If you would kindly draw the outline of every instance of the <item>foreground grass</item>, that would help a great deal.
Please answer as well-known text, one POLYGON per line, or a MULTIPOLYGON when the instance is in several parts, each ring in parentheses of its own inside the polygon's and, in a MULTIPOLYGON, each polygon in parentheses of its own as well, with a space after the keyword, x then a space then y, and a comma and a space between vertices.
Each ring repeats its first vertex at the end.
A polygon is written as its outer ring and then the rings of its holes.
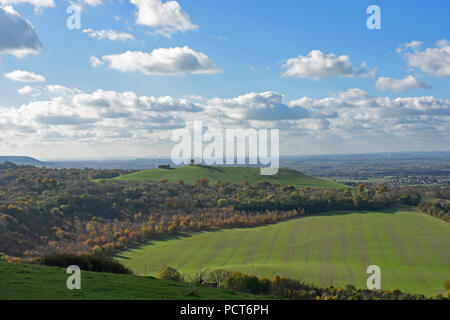
POLYGON ((157 241, 121 253, 119 259, 136 273, 140 274, 155 275, 164 265, 170 265, 182 272, 188 273, 207 268, 210 270, 223 268, 271 278, 275 275, 285 276, 322 286, 343 286, 350 283, 360 288, 365 288, 367 279, 366 268, 370 265, 378 265, 381 269, 382 289, 400 289, 405 292, 435 296, 439 293, 444 293, 444 284, 450 277, 450 224, 405 207, 404 209, 377 212, 332 212, 301 218, 266 226, 199 233, 171 240, 157 241))
POLYGON ((261 299, 265 297, 248 295, 221 289, 208 288, 203 286, 186 284, 160 280, 150 277, 140 277, 136 276, 82 271, 81 290, 67 290, 66 283, 68 276, 64 268, 0 262, 0 300, 37 299, 47 300, 86 299, 92 300, 113 299, 129 300, 144 299, 171 300, 198 300, 261 299))
POLYGON ((130 181, 145 181, 150 180, 159 181, 167 178, 169 182, 174 183, 181 179, 187 184, 193 184, 197 179, 208 178, 210 183, 214 183, 218 180, 239 184, 246 180, 253 184, 258 181, 264 181, 275 182, 287 185, 291 184, 296 187, 305 187, 338 188, 344 188, 346 186, 329 181, 309 176, 298 171, 286 168, 280 168, 278 174, 271 176, 261 176, 259 168, 241 167, 206 167, 186 166, 173 169, 153 169, 141 171, 114 178, 115 180, 130 181))

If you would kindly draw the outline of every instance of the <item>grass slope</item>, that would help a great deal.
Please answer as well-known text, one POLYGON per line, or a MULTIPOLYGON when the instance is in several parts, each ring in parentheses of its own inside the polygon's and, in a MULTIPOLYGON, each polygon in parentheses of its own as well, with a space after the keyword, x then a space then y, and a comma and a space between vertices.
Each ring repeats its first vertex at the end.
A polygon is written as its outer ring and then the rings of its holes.
POLYGON ((66 283, 68 276, 64 268, 52 267, 36 265, 18 264, 0 262, 0 300, 27 300, 35 299, 50 300, 87 299, 91 300, 108 299, 134 300, 139 299, 174 300, 204 300, 208 299, 217 300, 240 299, 261 299, 265 297, 243 294, 221 289, 208 288, 203 286, 192 285, 160 280, 149 277, 141 277, 130 275, 124 275, 81 271, 81 290, 67 290, 66 283))
POLYGON ((245 167, 209 167, 185 166, 172 169, 159 169, 159 168, 141 171, 121 176, 114 179, 129 181, 143 181, 150 180, 159 181, 162 179, 168 179, 168 181, 174 183, 181 179, 188 184, 193 184, 197 179, 208 178, 210 183, 214 183, 218 180, 239 184, 246 180, 253 184, 258 181, 264 181, 277 182, 281 184, 291 184, 297 187, 304 187, 308 186, 312 187, 331 188, 341 188, 346 186, 329 181, 309 176, 295 170, 286 168, 281 168, 277 174, 272 176, 261 176, 259 168, 245 167))
POLYGON ((370 265, 378 265, 381 269, 382 289, 400 289, 407 292, 433 296, 444 291, 444 284, 450 277, 450 224, 418 212, 407 208, 390 211, 374 212, 331 212, 260 227, 224 230, 199 233, 186 237, 163 241, 156 241, 122 253, 118 259, 138 273, 156 274, 164 265, 170 265, 185 273, 206 268, 212 269, 223 268, 271 278, 275 275, 285 276, 324 286, 332 285, 341 286, 351 283, 360 288, 365 288, 367 279, 366 268, 370 265))

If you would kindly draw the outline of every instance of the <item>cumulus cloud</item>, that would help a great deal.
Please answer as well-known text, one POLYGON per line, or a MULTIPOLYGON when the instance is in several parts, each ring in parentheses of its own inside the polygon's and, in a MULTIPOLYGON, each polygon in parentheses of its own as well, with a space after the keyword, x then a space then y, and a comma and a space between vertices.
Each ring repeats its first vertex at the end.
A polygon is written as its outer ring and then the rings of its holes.
POLYGON ((409 49, 416 50, 420 48, 422 46, 423 42, 421 41, 411 41, 411 42, 403 44, 401 44, 397 50, 398 53, 402 53, 404 51, 402 50, 409 49))
POLYGON ((81 93, 81 91, 77 89, 74 89, 70 88, 60 85, 47 85, 46 88, 47 92, 51 95, 60 96, 69 96, 73 95, 77 93, 81 93))
POLYGON ((421 81, 412 75, 409 75, 403 79, 395 79, 388 77, 379 77, 376 83, 376 88, 384 91, 389 90, 396 92, 404 91, 412 89, 429 89, 430 87, 425 83, 421 81))
POLYGON ((101 40, 103 39, 107 39, 113 41, 122 41, 133 40, 136 38, 131 34, 123 32, 119 32, 112 30, 99 30, 87 29, 83 29, 82 31, 83 33, 87 33, 90 37, 95 38, 101 40))
POLYGON ((421 52, 420 49, 422 42, 418 41, 414 41, 410 43, 401 45, 398 50, 398 52, 404 55, 408 62, 409 66, 421 69, 422 71, 435 76, 442 77, 446 77, 450 76, 450 41, 444 39, 437 42, 437 48, 427 48, 421 52))
POLYGON ((401 151, 419 149, 429 150, 436 149, 445 149, 450 147, 448 128, 450 124, 450 100, 439 99, 432 96, 391 98, 387 97, 372 97, 360 89, 354 89, 350 92, 346 91, 326 98, 316 99, 306 97, 289 102, 289 106, 298 106, 309 110, 312 116, 326 112, 334 112, 334 117, 319 118, 327 121, 320 127, 316 121, 314 126, 309 121, 311 119, 303 119, 292 124, 286 129, 290 134, 295 135, 294 127, 304 135, 304 144, 311 152, 316 149, 318 153, 325 148, 330 152, 367 152, 393 150, 391 151, 401 151), (324 125, 328 122, 328 126, 324 125))
POLYGON ((20 58, 25 57, 26 55, 38 53, 42 46, 33 26, 30 22, 25 20, 14 10, 12 6, 7 6, 3 7, 0 7, 0 54, 10 54, 20 58))
POLYGON ((98 6, 103 4, 103 0, 83 0, 83 3, 87 3, 86 4, 93 7, 98 6))
POLYGON ((26 3, 33 5, 37 11, 39 11, 43 8, 50 8, 55 7, 55 5, 54 0, 0 0, 0 4, 3 5, 15 5, 19 4, 26 3))
POLYGON ((191 23, 189 15, 183 11, 180 5, 177 1, 169 1, 163 2, 160 0, 131 0, 130 2, 138 8, 136 15, 136 23, 138 24, 155 28, 155 32, 164 36, 169 37, 174 33, 179 32, 185 32, 198 29, 198 26, 191 23))
POLYGON ((363 63, 360 69, 354 68, 350 62, 350 57, 346 55, 336 56, 332 53, 328 54, 324 54, 319 50, 313 50, 305 56, 300 55, 294 58, 287 59, 283 67, 287 70, 282 73, 282 77, 287 77, 306 78, 314 80, 318 80, 325 77, 334 76, 348 77, 367 76, 373 76, 376 71, 368 71, 365 63, 363 63))
POLYGON ((79 143, 87 145, 98 144, 102 145, 124 143, 124 146, 138 145, 160 139, 160 135, 170 139, 170 129, 183 127, 190 114, 195 114, 204 109, 195 103, 183 98, 139 96, 132 92, 121 92, 97 90, 91 93, 86 93, 59 85, 47 86, 48 93, 52 93, 48 98, 44 98, 24 104, 19 107, 0 107, 0 126, 4 129, 0 133, 0 140, 8 142, 1 145, 0 150, 23 147, 28 150, 36 145, 54 147, 58 144, 72 146, 79 143))
POLYGON ((216 129, 235 128, 279 128, 281 135, 281 144, 286 146, 285 152, 295 153, 306 152, 319 152, 325 148, 328 152, 365 152, 377 150, 414 149, 445 149, 449 147, 450 135, 448 128, 450 124, 450 100, 436 98, 432 96, 412 97, 375 97, 360 89, 356 88, 317 99, 306 97, 284 103, 282 94, 275 92, 253 92, 232 98, 219 98, 198 100, 194 97, 177 98, 168 96, 140 96, 133 92, 122 92, 99 90, 89 93, 59 85, 49 85, 42 89, 40 100, 29 102, 18 107, 0 107, 0 138, 2 142, 0 151, 29 150, 38 146, 48 152, 52 148, 57 148, 56 153, 67 150, 67 154, 91 151, 91 155, 102 151, 103 156, 113 155, 115 150, 124 150, 133 146, 133 152, 152 150, 171 147, 170 137, 173 129, 181 128, 195 120, 202 120, 205 126, 216 129))
POLYGON ((138 51, 127 51, 120 54, 106 55, 101 58, 109 64, 109 68, 124 72, 134 72, 138 71, 147 75, 176 75, 188 73, 199 74, 214 74, 222 72, 205 54, 193 50, 185 46, 186 47, 164 48, 155 49, 149 53, 138 51))
POLYGON ((22 70, 17 70, 7 73, 4 74, 4 77, 10 80, 18 82, 45 82, 46 80, 44 76, 30 72, 22 70))
POLYGON ((183 97, 189 100, 204 100, 204 98, 202 96, 198 95, 187 95, 183 96, 183 97))
POLYGON ((48 96, 49 98, 56 97, 70 97, 83 92, 75 88, 74 89, 70 88, 60 85, 56 84, 57 85, 48 85, 44 87, 39 85, 33 86, 27 85, 17 90, 19 94, 24 95, 30 95, 34 97, 41 96, 48 96))
POLYGON ((27 95, 32 93, 33 91, 33 87, 32 87, 28 85, 26 86, 21 88, 16 91, 21 95, 27 95))
POLYGON ((238 120, 254 120, 273 121, 289 119, 299 119, 309 117, 309 113, 304 109, 296 106, 290 107, 282 103, 283 97, 281 94, 269 91, 267 92, 258 93, 254 92, 239 96, 235 98, 227 99, 216 98, 208 101, 208 107, 210 111, 214 111, 222 113, 221 117, 227 117, 238 120))
MULTIPOLYGON (((360 89, 350 89, 350 90, 342 92, 334 96, 321 99, 312 99, 306 97, 289 102, 289 106, 298 106, 306 109, 313 113, 313 110, 333 110, 339 115, 335 118, 341 118, 346 115, 351 116, 352 120, 375 121, 380 121, 387 118, 395 118, 399 122, 412 120, 408 117, 427 116, 449 115, 450 107, 450 100, 439 99, 432 96, 412 97, 400 97, 396 98, 384 97, 371 97, 364 91, 360 89)), ((381 121, 378 125, 384 125, 381 121)))

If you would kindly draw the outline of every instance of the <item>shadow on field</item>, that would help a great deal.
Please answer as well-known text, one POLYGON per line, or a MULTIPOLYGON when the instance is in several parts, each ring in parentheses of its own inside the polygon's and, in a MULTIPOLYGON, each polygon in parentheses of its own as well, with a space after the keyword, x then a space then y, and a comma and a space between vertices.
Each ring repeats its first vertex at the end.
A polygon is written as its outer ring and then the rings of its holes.
POLYGON ((332 211, 313 214, 306 215, 299 218, 304 218, 318 216, 335 216, 353 214, 371 214, 375 213, 382 214, 395 214, 404 211, 416 211, 416 207, 412 206, 400 205, 402 206, 396 206, 391 208, 380 210, 346 210, 332 211))
POLYGON ((401 211, 397 208, 392 208, 394 209, 378 210, 359 210, 361 211, 353 210, 345 210, 326 212, 319 213, 306 215, 300 218, 314 217, 321 216, 337 216, 353 214, 371 214, 375 213, 382 214, 395 214, 401 211))

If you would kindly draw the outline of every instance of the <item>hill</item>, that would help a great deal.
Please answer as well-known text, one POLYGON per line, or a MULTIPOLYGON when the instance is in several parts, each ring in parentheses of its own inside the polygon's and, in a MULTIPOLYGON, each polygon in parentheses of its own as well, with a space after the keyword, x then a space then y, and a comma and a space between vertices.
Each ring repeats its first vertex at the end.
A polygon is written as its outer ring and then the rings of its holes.
POLYGON ((365 288, 368 276, 365 271, 369 265, 377 265, 381 268, 382 290, 399 289, 406 292, 435 296, 444 290, 444 283, 449 279, 450 265, 450 224, 406 207, 406 209, 376 212, 332 212, 309 216, 275 224, 252 228, 241 228, 199 233, 171 240, 157 241, 120 253, 119 260, 138 274, 156 274, 164 265, 171 265, 184 274, 202 269, 212 270, 222 268, 270 278, 276 275, 297 279, 322 286, 344 286, 350 283, 359 288, 365 288))
POLYGON ((67 290, 66 283, 68 276, 64 268, 0 262, 0 300, 25 300, 32 299, 53 300, 86 299, 93 300, 101 299, 140 300, 144 299, 165 300, 233 300, 264 299, 264 297, 232 292, 228 290, 211 288, 197 285, 193 285, 156 279, 151 277, 141 277, 130 275, 113 274, 82 271, 81 277, 81 290, 67 290))
POLYGON ((25 156, 0 156, 0 163, 9 162, 13 163, 17 165, 28 165, 39 166, 43 166, 46 164, 45 163, 34 158, 25 156))
POLYGON ((192 184, 198 179, 208 178, 214 184, 217 180, 239 184, 246 180, 253 184, 258 181, 264 181, 275 182, 286 185, 290 184, 296 187, 305 187, 336 188, 344 188, 345 186, 329 181, 306 175, 296 170, 285 168, 281 168, 277 174, 272 176, 260 176, 260 168, 248 167, 228 167, 194 166, 186 166, 170 169, 162 169, 158 168, 141 171, 121 176, 113 179, 129 181, 141 181, 150 180, 159 181, 163 179, 168 179, 168 181, 174 183, 181 179, 188 184, 192 184))

